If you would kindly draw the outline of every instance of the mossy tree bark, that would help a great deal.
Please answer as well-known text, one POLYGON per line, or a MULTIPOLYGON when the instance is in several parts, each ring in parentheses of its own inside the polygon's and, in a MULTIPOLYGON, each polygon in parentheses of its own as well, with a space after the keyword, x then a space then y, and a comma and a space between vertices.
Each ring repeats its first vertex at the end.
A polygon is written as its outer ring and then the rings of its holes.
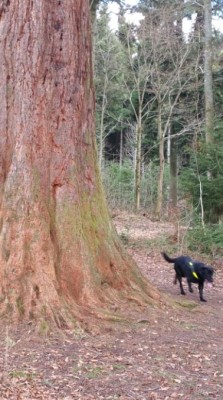
POLYGON ((16 1, 12 0, 1 5, 0 36, 0 95, 1 99, 0 120, 0 312, 15 318, 38 319, 42 316, 51 318, 61 324, 72 315, 80 317, 86 312, 96 312, 106 309, 124 299, 132 298, 143 302, 159 298, 159 294, 144 278, 121 246, 109 216, 97 167, 94 122, 94 94, 92 76, 89 0, 16 1))

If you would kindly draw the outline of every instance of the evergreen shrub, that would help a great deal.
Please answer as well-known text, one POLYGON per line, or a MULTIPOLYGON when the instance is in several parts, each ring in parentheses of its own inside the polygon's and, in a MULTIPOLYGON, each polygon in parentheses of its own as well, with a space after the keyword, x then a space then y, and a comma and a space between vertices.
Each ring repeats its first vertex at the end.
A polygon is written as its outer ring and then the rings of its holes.
MULTIPOLYGON (((113 161, 107 162, 102 172, 102 177, 105 190, 109 206, 114 209, 115 208, 130 210, 134 210, 134 167, 130 161, 126 160, 121 167, 119 163, 113 161)), ((141 185, 141 208, 149 211, 147 212, 152 212, 155 206, 157 191, 158 167, 156 163, 150 163, 143 167, 141 185)), ((165 168, 164 179, 164 202, 167 202, 167 183, 169 179, 168 174, 168 168, 165 168)))
POLYGON ((116 162, 110 161, 112 162, 107 162, 105 167, 102 173, 102 177, 105 190, 109 205, 112 208, 129 209, 133 208, 134 200, 134 172, 132 167, 130 163, 126 162, 121 166, 116 162))
POLYGON ((190 167, 184 169, 181 174, 179 179, 180 183, 181 195, 183 191, 191 201, 198 214, 201 214, 201 208, 203 205, 204 217, 204 221, 208 223, 217 223, 223 214, 223 144, 220 140, 208 145, 204 143, 200 143, 199 148, 199 152, 195 152, 191 154, 190 167))
POLYGON ((189 250, 209 255, 216 257, 223 256, 223 224, 214 224, 210 225, 205 225, 205 227, 198 225, 194 226, 191 230, 188 231, 187 240, 187 245, 189 250))

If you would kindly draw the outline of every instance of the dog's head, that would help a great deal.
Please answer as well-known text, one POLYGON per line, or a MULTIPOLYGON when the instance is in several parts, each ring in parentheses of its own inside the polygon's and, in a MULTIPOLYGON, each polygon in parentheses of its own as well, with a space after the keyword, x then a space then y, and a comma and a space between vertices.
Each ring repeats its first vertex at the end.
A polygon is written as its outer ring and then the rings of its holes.
POLYGON ((203 269, 203 273, 204 279, 208 281, 211 285, 213 282, 213 277, 214 271, 212 267, 210 266, 205 266, 201 269, 203 269))

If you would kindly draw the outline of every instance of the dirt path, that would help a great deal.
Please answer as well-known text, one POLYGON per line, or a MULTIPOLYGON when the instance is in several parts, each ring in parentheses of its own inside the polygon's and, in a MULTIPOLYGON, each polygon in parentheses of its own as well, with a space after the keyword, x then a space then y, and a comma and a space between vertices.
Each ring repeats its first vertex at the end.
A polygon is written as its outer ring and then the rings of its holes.
POLYGON ((214 291, 205 289, 205 296, 209 302, 202 304, 198 300, 198 292, 183 297, 179 296, 179 288, 172 284, 174 274, 171 266, 163 261, 158 248, 150 246, 150 240, 156 238, 162 244, 166 237, 174 233, 173 227, 169 224, 158 224, 143 218, 122 215, 116 217, 114 221, 119 232, 139 266, 153 284, 175 301, 178 306, 161 311, 151 308, 133 324, 119 324, 101 334, 96 329, 93 335, 84 332, 81 328, 67 334, 62 338, 53 333, 44 339, 34 336, 30 328, 18 330, 15 334, 3 326, 0 344, 0 371, 5 379, 1 382, 0 399, 30 400, 34 399, 95 400, 103 399, 110 400, 168 400, 172 399, 197 400, 223 399, 223 334, 222 295, 223 269, 217 269, 214 291))

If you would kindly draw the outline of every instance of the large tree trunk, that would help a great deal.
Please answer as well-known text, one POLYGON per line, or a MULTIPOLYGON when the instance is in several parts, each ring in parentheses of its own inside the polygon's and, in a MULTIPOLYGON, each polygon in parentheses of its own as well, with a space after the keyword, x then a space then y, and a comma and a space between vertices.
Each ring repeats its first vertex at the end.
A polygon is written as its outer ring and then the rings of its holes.
POLYGON ((81 316, 84 310, 96 312, 119 301, 120 297, 146 301, 159 297, 157 291, 150 286, 123 251, 108 215, 97 167, 94 127, 94 96, 92 80, 89 4, 88 0, 40 0, 32 2, 25 0, 12 0, 1 5, 0 44, 0 96, 1 100, 0 119, 0 312, 8 314, 15 318, 52 318, 60 324, 72 315, 81 316))

